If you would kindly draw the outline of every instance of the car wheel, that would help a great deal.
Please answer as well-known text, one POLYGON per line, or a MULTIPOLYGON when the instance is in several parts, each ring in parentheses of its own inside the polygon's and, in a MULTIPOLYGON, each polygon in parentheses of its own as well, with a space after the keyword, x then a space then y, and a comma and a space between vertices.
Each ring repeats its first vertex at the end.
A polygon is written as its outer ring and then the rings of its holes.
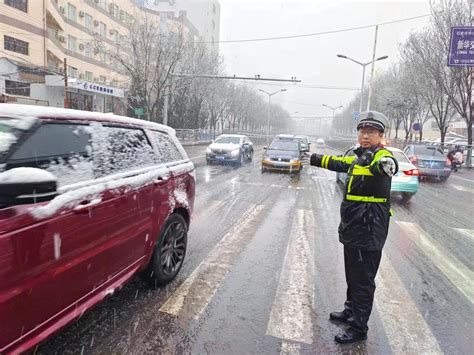
POLYGON ((187 244, 187 223, 181 215, 177 214, 172 214, 167 220, 157 242, 151 259, 145 274, 154 285, 165 285, 173 280, 177 275, 182 266, 185 256, 187 244))
POLYGON ((245 156, 244 153, 241 153, 239 157, 238 166, 240 166, 244 165, 245 160, 245 156))
POLYGON ((206 159, 207 165, 211 165, 212 162, 208 159, 206 159))
POLYGON ((410 193, 402 193, 401 198, 402 196, 402 201, 405 202, 406 202, 410 201, 414 194, 410 193))
POLYGON ((266 170, 262 165, 261 170, 261 172, 262 174, 266 172, 266 170))
POLYGON ((251 162, 252 162, 253 158, 253 150, 251 150, 248 157, 248 161, 251 162))

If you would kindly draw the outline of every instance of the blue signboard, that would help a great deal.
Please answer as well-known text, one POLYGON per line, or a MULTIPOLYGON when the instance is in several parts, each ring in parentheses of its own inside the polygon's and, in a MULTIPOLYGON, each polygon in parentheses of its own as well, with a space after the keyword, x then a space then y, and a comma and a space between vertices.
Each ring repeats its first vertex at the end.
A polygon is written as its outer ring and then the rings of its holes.
POLYGON ((448 56, 448 66, 462 66, 469 67, 474 66, 474 27, 463 26, 465 27, 452 27, 451 37, 450 42, 450 50, 448 56))
POLYGON ((355 120, 359 119, 360 115, 360 112, 357 111, 353 113, 353 119, 355 120))

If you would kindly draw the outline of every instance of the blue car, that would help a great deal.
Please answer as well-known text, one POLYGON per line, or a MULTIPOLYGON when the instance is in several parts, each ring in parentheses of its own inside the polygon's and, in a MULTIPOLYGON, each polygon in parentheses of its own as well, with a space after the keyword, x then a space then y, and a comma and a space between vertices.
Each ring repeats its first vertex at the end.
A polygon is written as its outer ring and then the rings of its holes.
MULTIPOLYGON (((399 149, 392 147, 384 147, 392 153, 399 164, 399 171, 392 179, 391 191, 392 195, 400 195, 405 202, 409 200, 418 192, 419 178, 419 171, 416 166, 412 164, 406 155, 399 149)), ((337 173, 337 181, 343 184, 345 184, 347 173, 337 173)), ((349 156, 354 155, 353 148, 346 152, 344 156, 349 156)))

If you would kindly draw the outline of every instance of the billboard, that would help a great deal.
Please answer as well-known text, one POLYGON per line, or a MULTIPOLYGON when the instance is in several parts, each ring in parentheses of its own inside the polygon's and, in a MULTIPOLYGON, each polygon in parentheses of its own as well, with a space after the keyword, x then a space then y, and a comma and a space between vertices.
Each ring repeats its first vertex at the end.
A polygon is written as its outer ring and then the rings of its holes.
POLYGON ((448 66, 474 67, 474 27, 464 26, 460 26, 458 27, 452 27, 451 34, 449 49, 448 60, 448 66))

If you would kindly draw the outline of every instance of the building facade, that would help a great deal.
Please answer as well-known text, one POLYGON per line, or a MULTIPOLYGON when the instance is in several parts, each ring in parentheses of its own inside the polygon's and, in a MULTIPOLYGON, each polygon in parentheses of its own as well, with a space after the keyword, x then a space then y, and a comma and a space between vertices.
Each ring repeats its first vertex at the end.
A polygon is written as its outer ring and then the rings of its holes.
POLYGON ((220 31, 220 5, 218 0, 135 0, 138 5, 160 13, 169 13, 177 17, 184 17, 188 19, 197 30, 201 39, 208 43, 209 47, 217 53, 219 49, 220 31))

